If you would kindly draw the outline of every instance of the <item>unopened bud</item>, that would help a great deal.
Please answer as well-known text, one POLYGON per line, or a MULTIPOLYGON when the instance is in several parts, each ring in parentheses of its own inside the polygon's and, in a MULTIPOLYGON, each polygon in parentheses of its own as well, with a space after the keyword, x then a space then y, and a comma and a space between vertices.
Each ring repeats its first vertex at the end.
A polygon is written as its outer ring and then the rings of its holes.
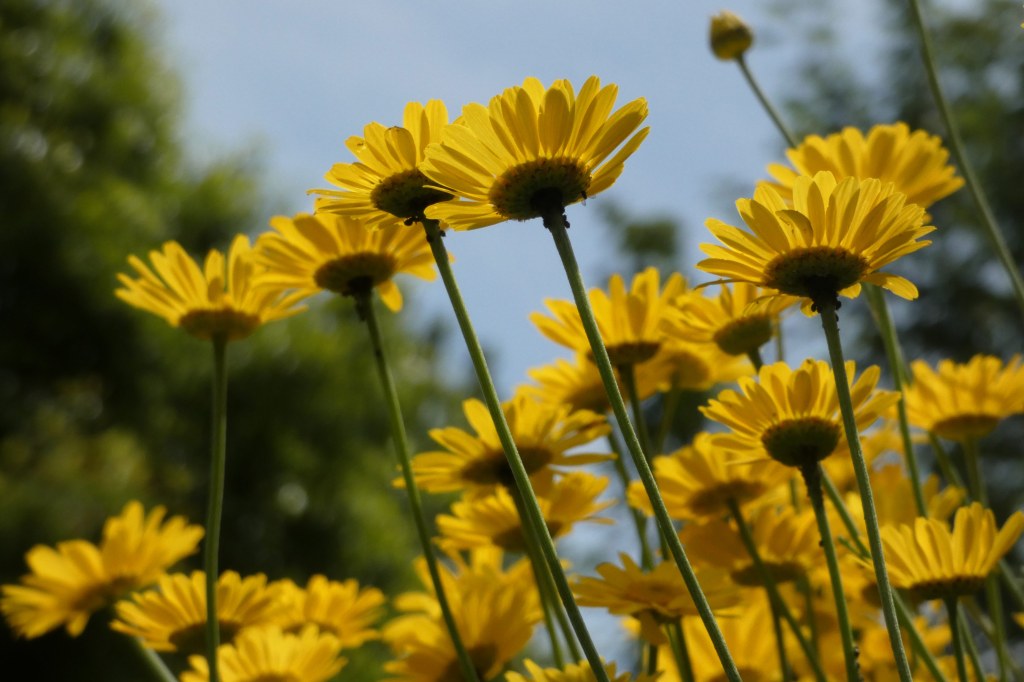
POLYGON ((740 58, 753 42, 753 33, 749 26, 733 13, 728 11, 723 11, 711 17, 710 32, 710 42, 711 48, 716 57, 722 60, 730 60, 740 58))

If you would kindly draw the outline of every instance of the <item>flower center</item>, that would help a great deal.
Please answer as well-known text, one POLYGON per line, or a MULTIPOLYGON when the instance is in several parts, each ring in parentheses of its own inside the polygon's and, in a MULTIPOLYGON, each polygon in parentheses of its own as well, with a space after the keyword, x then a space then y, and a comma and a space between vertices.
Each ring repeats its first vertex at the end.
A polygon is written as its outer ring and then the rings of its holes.
POLYGON ((591 176, 586 166, 573 158, 541 158, 514 166, 496 178, 489 192, 489 199, 495 212, 508 219, 525 220, 542 216, 547 211, 559 209, 586 198, 586 193, 591 181, 591 176))
POLYGON ((730 322, 722 327, 714 334, 713 339, 722 351, 731 355, 745 355, 757 349, 772 338, 772 321, 768 316, 756 316, 744 317, 730 322))
POLYGON ((424 209, 429 205, 452 199, 452 194, 424 186, 429 181, 419 170, 413 169, 392 175, 379 182, 370 193, 370 201, 378 209, 397 217, 407 219, 422 216, 424 209))
MULTIPOLYGON (((661 343, 639 341, 607 345, 607 351, 612 365, 618 367, 637 365, 650 359, 658 352, 661 343)), ((587 354, 593 362, 593 356, 592 352, 587 354)))
POLYGON ((812 465, 832 454, 838 444, 841 435, 839 425, 831 421, 817 417, 806 417, 784 421, 769 428, 762 434, 761 441, 770 456, 784 465, 796 467, 804 467, 812 465))
POLYGON ((838 292, 858 282, 869 268, 868 262, 861 256, 840 248, 828 246, 817 246, 797 249, 775 257, 766 267, 763 285, 791 295, 809 298, 816 303, 830 302, 836 298, 838 292))
MULTIPOLYGON (((195 623, 176 630, 168 636, 168 640, 175 650, 185 655, 200 654, 205 653, 206 647, 206 624, 205 619, 203 622, 195 623)), ((221 621, 219 625, 220 635, 220 642, 224 644, 231 643, 235 635, 242 626, 238 623, 221 621)))
POLYGON ((252 333, 260 324, 259 316, 235 310, 231 308, 209 310, 193 310, 181 316, 178 321, 178 325, 191 335, 204 340, 211 340, 215 338, 221 338, 228 341, 241 339, 252 333))
POLYGON ((362 252, 344 256, 327 262, 318 268, 314 274, 313 279, 319 287, 341 295, 352 295, 368 289, 389 279, 395 272, 395 261, 392 256, 374 252, 362 252))
MULTIPOLYGON (((479 679, 485 679, 485 675, 494 665, 497 660, 498 652, 498 646, 491 644, 468 648, 467 652, 479 679)), ((436 678, 437 682, 464 682, 465 678, 461 671, 460 663, 457 659, 453 659, 444 670, 441 675, 436 678)), ((453 650, 450 655, 455 655, 453 650)))
POLYGON ((691 497, 689 505, 695 514, 702 516, 712 516, 728 509, 730 500, 735 500, 738 504, 757 497, 765 491, 765 485, 756 481, 743 481, 737 480, 713 486, 702 490, 691 497))
POLYGON ((970 438, 980 438, 991 432, 998 423, 999 419, 990 415, 978 414, 963 414, 938 421, 931 429, 937 434, 948 439, 960 441, 970 438))
POLYGON ((711 377, 711 368, 705 358, 695 353, 680 348, 670 349, 670 358, 672 385, 678 390, 701 390, 708 387, 708 383, 711 377))
MULTIPOLYGON (((763 560, 764 566, 772 576, 775 582, 779 584, 796 580, 804 574, 804 568, 797 562, 774 561, 763 560)), ((731 577, 737 584, 750 587, 763 586, 763 581, 758 567, 752 564, 731 573, 731 577)))
MULTIPOLYGON (((512 488, 515 484, 511 469, 502 451, 491 452, 484 457, 473 460, 463 467, 460 474, 463 479, 478 485, 493 485, 500 484, 512 488)), ((550 463, 553 458, 551 451, 541 447, 517 447, 527 473, 531 475, 550 463)))
POLYGON ((982 577, 965 575, 961 575, 943 579, 919 580, 909 591, 916 597, 922 600, 943 599, 954 596, 958 597, 971 595, 976 593, 984 586, 986 579, 982 577))
MULTIPOLYGON (((513 527, 500 531, 493 536, 492 540, 495 545, 507 551, 511 552, 524 553, 528 548, 521 524, 518 524, 513 527)), ((556 537, 561 530, 563 525, 561 522, 552 520, 545 520, 547 527, 552 538, 556 537)))

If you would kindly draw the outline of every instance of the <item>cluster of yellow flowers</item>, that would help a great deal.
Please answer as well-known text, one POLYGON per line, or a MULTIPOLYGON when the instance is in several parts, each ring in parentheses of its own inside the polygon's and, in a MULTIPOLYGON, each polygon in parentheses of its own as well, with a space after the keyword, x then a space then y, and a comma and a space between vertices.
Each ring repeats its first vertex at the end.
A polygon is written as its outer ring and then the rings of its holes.
MULTIPOLYGON (((539 681, 722 680, 726 657, 664 535, 653 541, 646 522, 663 503, 742 679, 894 679, 902 675, 891 627, 881 616, 889 592, 872 571, 872 551, 865 541, 879 525, 891 585, 903 591, 901 626, 912 646, 914 673, 942 680, 955 669, 948 650, 960 637, 954 609, 946 619, 925 602, 939 598, 951 605, 989 585, 997 599, 999 564, 1024 530, 1024 513, 1016 512, 998 530, 977 465, 979 440, 1024 408, 1024 365, 980 355, 966 363, 914 361, 906 391, 880 389, 881 368, 817 360, 763 362, 762 349, 780 334, 780 318, 793 308, 834 314, 838 296, 856 297, 863 287, 880 287, 909 300, 919 294, 913 282, 882 269, 929 244, 928 206, 962 186, 938 138, 899 123, 805 139, 737 207, 744 229, 710 218, 706 225, 719 244, 705 244, 699 269, 721 279, 699 287, 651 268, 588 294, 616 381, 633 405, 636 431, 664 502, 633 478, 613 424, 602 364, 577 301, 549 300, 531 319, 542 334, 575 355, 541 368, 499 408, 551 538, 559 540, 581 522, 606 523, 607 491, 615 488, 630 507, 639 548, 572 580, 578 605, 606 609, 643 645, 642 675, 585 663, 557 591, 557 570, 538 547, 521 484, 512 473, 504 426, 485 402, 469 398, 463 408, 470 430, 450 425, 429 432, 439 449, 418 453, 400 486, 460 496, 435 522, 442 566, 420 565, 425 590, 396 597, 397 616, 376 632, 384 601, 380 591, 315 575, 306 586, 225 572, 216 578, 220 678, 228 682, 329 679, 343 666, 339 652, 380 636, 395 655, 385 668, 395 681, 438 682, 467 679, 467 665, 479 680, 539 681), (664 450, 681 392, 718 391, 698 410, 715 426, 672 452, 664 450), (918 478, 909 426, 934 437, 942 477, 918 478), (556 668, 524 660, 519 672, 510 670, 543 620, 556 668), (964 454, 968 484, 950 467, 940 438, 953 440, 964 454), (660 399, 662 428, 648 429, 643 403, 660 399), (855 462, 863 448, 871 485, 864 489, 855 462), (613 465, 617 483, 581 467, 613 465)), ((546 87, 532 77, 483 104, 468 104, 453 124, 440 101, 408 104, 401 127, 372 123, 346 144, 358 161, 337 164, 326 176, 337 188, 317 190, 315 213, 275 218, 254 246, 240 235, 226 256, 212 251, 202 269, 173 241, 150 255, 151 267, 134 257, 117 295, 195 336, 221 344, 243 338, 264 323, 297 313, 304 298, 325 289, 367 304, 374 289, 392 312, 403 304, 393 277, 404 272, 429 281, 446 262, 429 228, 462 230, 539 217, 553 231, 562 225, 566 207, 609 188, 645 137, 646 102, 640 98, 615 110, 616 88, 592 77, 577 91, 565 80, 546 87)), ((192 653, 183 682, 212 679, 201 645, 207 617, 205 574, 167 574, 166 569, 195 550, 203 531, 132 503, 106 526, 101 547, 81 540, 30 550, 25 584, 4 587, 0 608, 18 633, 31 638, 62 625, 79 634, 91 613, 114 604, 113 627, 153 650, 192 653)), ((726 20, 715 53, 737 59, 750 44, 749 36, 726 20)), ((1004 624, 998 616, 989 635, 999 650, 1004 624)), ((1012 666, 1000 648, 1000 666, 1012 666)))

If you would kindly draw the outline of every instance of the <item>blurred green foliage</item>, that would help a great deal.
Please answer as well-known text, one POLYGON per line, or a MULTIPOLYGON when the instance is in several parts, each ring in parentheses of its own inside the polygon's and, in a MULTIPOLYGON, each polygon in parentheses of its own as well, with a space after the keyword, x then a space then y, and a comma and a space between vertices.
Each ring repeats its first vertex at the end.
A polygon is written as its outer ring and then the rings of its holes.
MULTIPOLYGON (((113 296, 116 273, 127 270, 127 254, 143 255, 171 238, 194 254, 226 247, 234 233, 262 231, 268 216, 259 169, 243 154, 196 168, 184 151, 177 77, 156 56, 158 22, 148 4, 92 0, 6 0, 0 7, 0 199, 5 223, 0 233, 0 483, 0 583, 15 582, 25 571, 23 553, 33 545, 80 537, 97 542, 103 521, 134 497, 203 523, 208 455, 211 349, 148 313, 131 309, 113 296)), ((315 572, 339 579, 354 577, 392 593, 412 583, 410 559, 418 553, 402 493, 391 487, 396 462, 365 332, 347 300, 315 300, 307 314, 269 326, 229 348, 229 438, 221 567, 303 582, 315 572)), ((7 627, 0 627, 0 655, 6 680, 143 680, 127 641, 108 632, 100 616, 77 641, 59 631, 33 641, 16 641, 7 627)), ((444 335, 438 327, 414 334, 398 315, 383 320, 414 446, 422 445, 427 428, 443 423, 458 410, 450 384, 440 376, 436 350, 444 335)), ((356 660, 347 672, 360 679, 367 665, 356 660)))

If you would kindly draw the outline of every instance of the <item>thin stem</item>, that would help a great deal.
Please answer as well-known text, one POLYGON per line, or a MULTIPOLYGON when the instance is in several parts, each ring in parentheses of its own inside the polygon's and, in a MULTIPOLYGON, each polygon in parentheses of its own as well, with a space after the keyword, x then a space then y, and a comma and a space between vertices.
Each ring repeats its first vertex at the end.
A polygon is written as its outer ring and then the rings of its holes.
POLYGON ((924 23, 919 0, 908 0, 919 36, 922 58, 931 91, 947 131, 950 149, 956 164, 960 169, 972 198, 982 219, 982 226, 1000 262, 1010 278, 1016 302, 1024 314, 1024 283, 999 227, 983 190, 975 175, 973 168, 963 146, 958 126, 939 80, 930 36, 924 23))
POLYGON ((868 557, 870 553, 860 536, 859 531, 851 515, 842 498, 828 474, 822 470, 821 481, 824 489, 831 502, 839 515, 858 553, 864 558, 868 557))
POLYGON ((933 450, 938 468, 948 484, 966 489, 966 486, 962 478, 953 466, 949 455, 934 433, 929 432, 928 436, 929 442, 933 450))
POLYGON ((540 509, 527 472, 517 449, 495 389, 484 355, 454 277, 438 221, 423 218, 422 223, 437 266, 440 273, 461 331, 489 412, 493 421, 518 490, 523 497, 526 514, 523 525, 528 531, 528 540, 539 544, 573 628, 598 682, 609 682, 599 654, 573 595, 540 509))
POLYGON ((860 444, 839 334, 835 301, 826 301, 818 306, 823 328, 826 338, 847 440, 861 498, 873 564, 881 600, 883 613, 897 669, 901 682, 913 682, 897 619, 891 586, 885 562, 878 521, 866 463, 860 444))
POLYGON ((577 308, 615 417, 653 508, 659 530, 675 561, 717 653, 727 679, 733 682, 739 682, 740 676, 727 645, 676 532, 629 417, 615 378, 615 374, 595 320, 575 256, 567 233, 563 209, 559 207, 544 214, 544 223, 551 233, 566 272, 577 308))
POLYGON ((373 290, 368 287, 354 296, 357 313, 366 324, 370 339, 378 376, 385 398, 392 435, 420 544, 445 625, 450 635, 463 677, 467 682, 479 679, 476 670, 459 633, 456 621, 445 592, 436 554, 422 504, 421 496, 412 471, 410 448, 395 382, 385 352, 380 329, 371 296, 373 290))
POLYGON ((649 465, 654 454, 651 445, 637 385, 635 364, 619 366, 618 371, 626 391, 626 396, 632 408, 636 431, 642 451, 647 459, 649 465))
POLYGON ((880 333, 892 376, 893 387, 902 397, 897 405, 899 426, 906 464, 912 488, 918 516, 927 516, 927 510, 921 485, 921 478, 916 454, 911 438, 905 398, 904 387, 908 380, 908 376, 889 308, 880 288, 872 284, 866 284, 865 288, 867 299, 880 333))
POLYGON ((751 362, 756 373, 760 370, 763 365, 763 360, 759 348, 755 348, 747 353, 747 356, 751 362))
POLYGON ((976 680, 981 681, 987 680, 987 676, 981 663, 980 656, 976 644, 967 627, 965 615, 961 609, 957 621, 957 627, 962 634, 964 645, 976 680))
POLYGON ((855 644, 835 546, 824 504, 822 489, 820 464, 816 462, 812 465, 801 467, 808 493, 816 518, 828 569, 836 608, 837 624, 841 636, 847 679, 851 682, 859 682, 860 677, 855 644))
POLYGON ((682 630, 681 623, 678 621, 674 623, 668 623, 664 626, 678 671, 680 682, 694 682, 695 678, 684 634, 682 630))
POLYGON ((223 508, 226 455, 227 407, 226 337, 213 338, 212 416, 211 445, 206 522, 206 536, 203 561, 205 576, 206 610, 205 640, 210 682, 218 682, 217 650, 220 643, 219 619, 217 613, 217 582, 219 574, 218 563, 221 523, 223 508))
POLYGON ((961 443, 964 454, 970 492, 974 500, 978 502, 985 507, 989 506, 988 496, 984 484, 981 469, 977 438, 965 438, 961 443))
POLYGON ((962 632, 957 599, 956 597, 950 597, 945 600, 952 636, 952 640, 958 674, 958 678, 960 682, 969 682, 966 666, 962 632))
POLYGON ((794 148, 799 146, 795 138, 783 121, 779 113, 765 94, 750 71, 742 54, 736 60, 748 84, 756 96, 762 106, 786 141, 789 147, 794 148))
MULTIPOLYGON (((647 518, 640 510, 630 507, 630 514, 637 534, 641 556, 641 564, 645 571, 653 568, 653 559, 647 535, 647 518)), ((623 497, 625 498, 631 481, 625 464, 623 448, 614 434, 610 431, 608 438, 610 448, 615 456, 613 460, 613 465, 623 488, 623 497)))
POLYGON ((785 345, 783 335, 781 317, 776 317, 773 322, 773 326, 775 342, 776 361, 785 361, 785 345))
POLYGON ((141 639, 134 637, 129 637, 135 650, 143 660, 153 674, 154 678, 160 682, 178 682, 177 678, 172 673, 158 653, 146 647, 141 639))
POLYGON ((936 682, 949 682, 940 668, 934 656, 927 646, 913 619, 913 615, 902 599, 897 593, 894 598, 899 618, 902 626, 909 635, 914 651, 924 664, 936 682))
POLYGON ((675 380, 673 380, 672 384, 663 401, 663 408, 662 415, 656 439, 655 446, 658 452, 662 452, 673 424, 679 405, 682 393, 675 380))

